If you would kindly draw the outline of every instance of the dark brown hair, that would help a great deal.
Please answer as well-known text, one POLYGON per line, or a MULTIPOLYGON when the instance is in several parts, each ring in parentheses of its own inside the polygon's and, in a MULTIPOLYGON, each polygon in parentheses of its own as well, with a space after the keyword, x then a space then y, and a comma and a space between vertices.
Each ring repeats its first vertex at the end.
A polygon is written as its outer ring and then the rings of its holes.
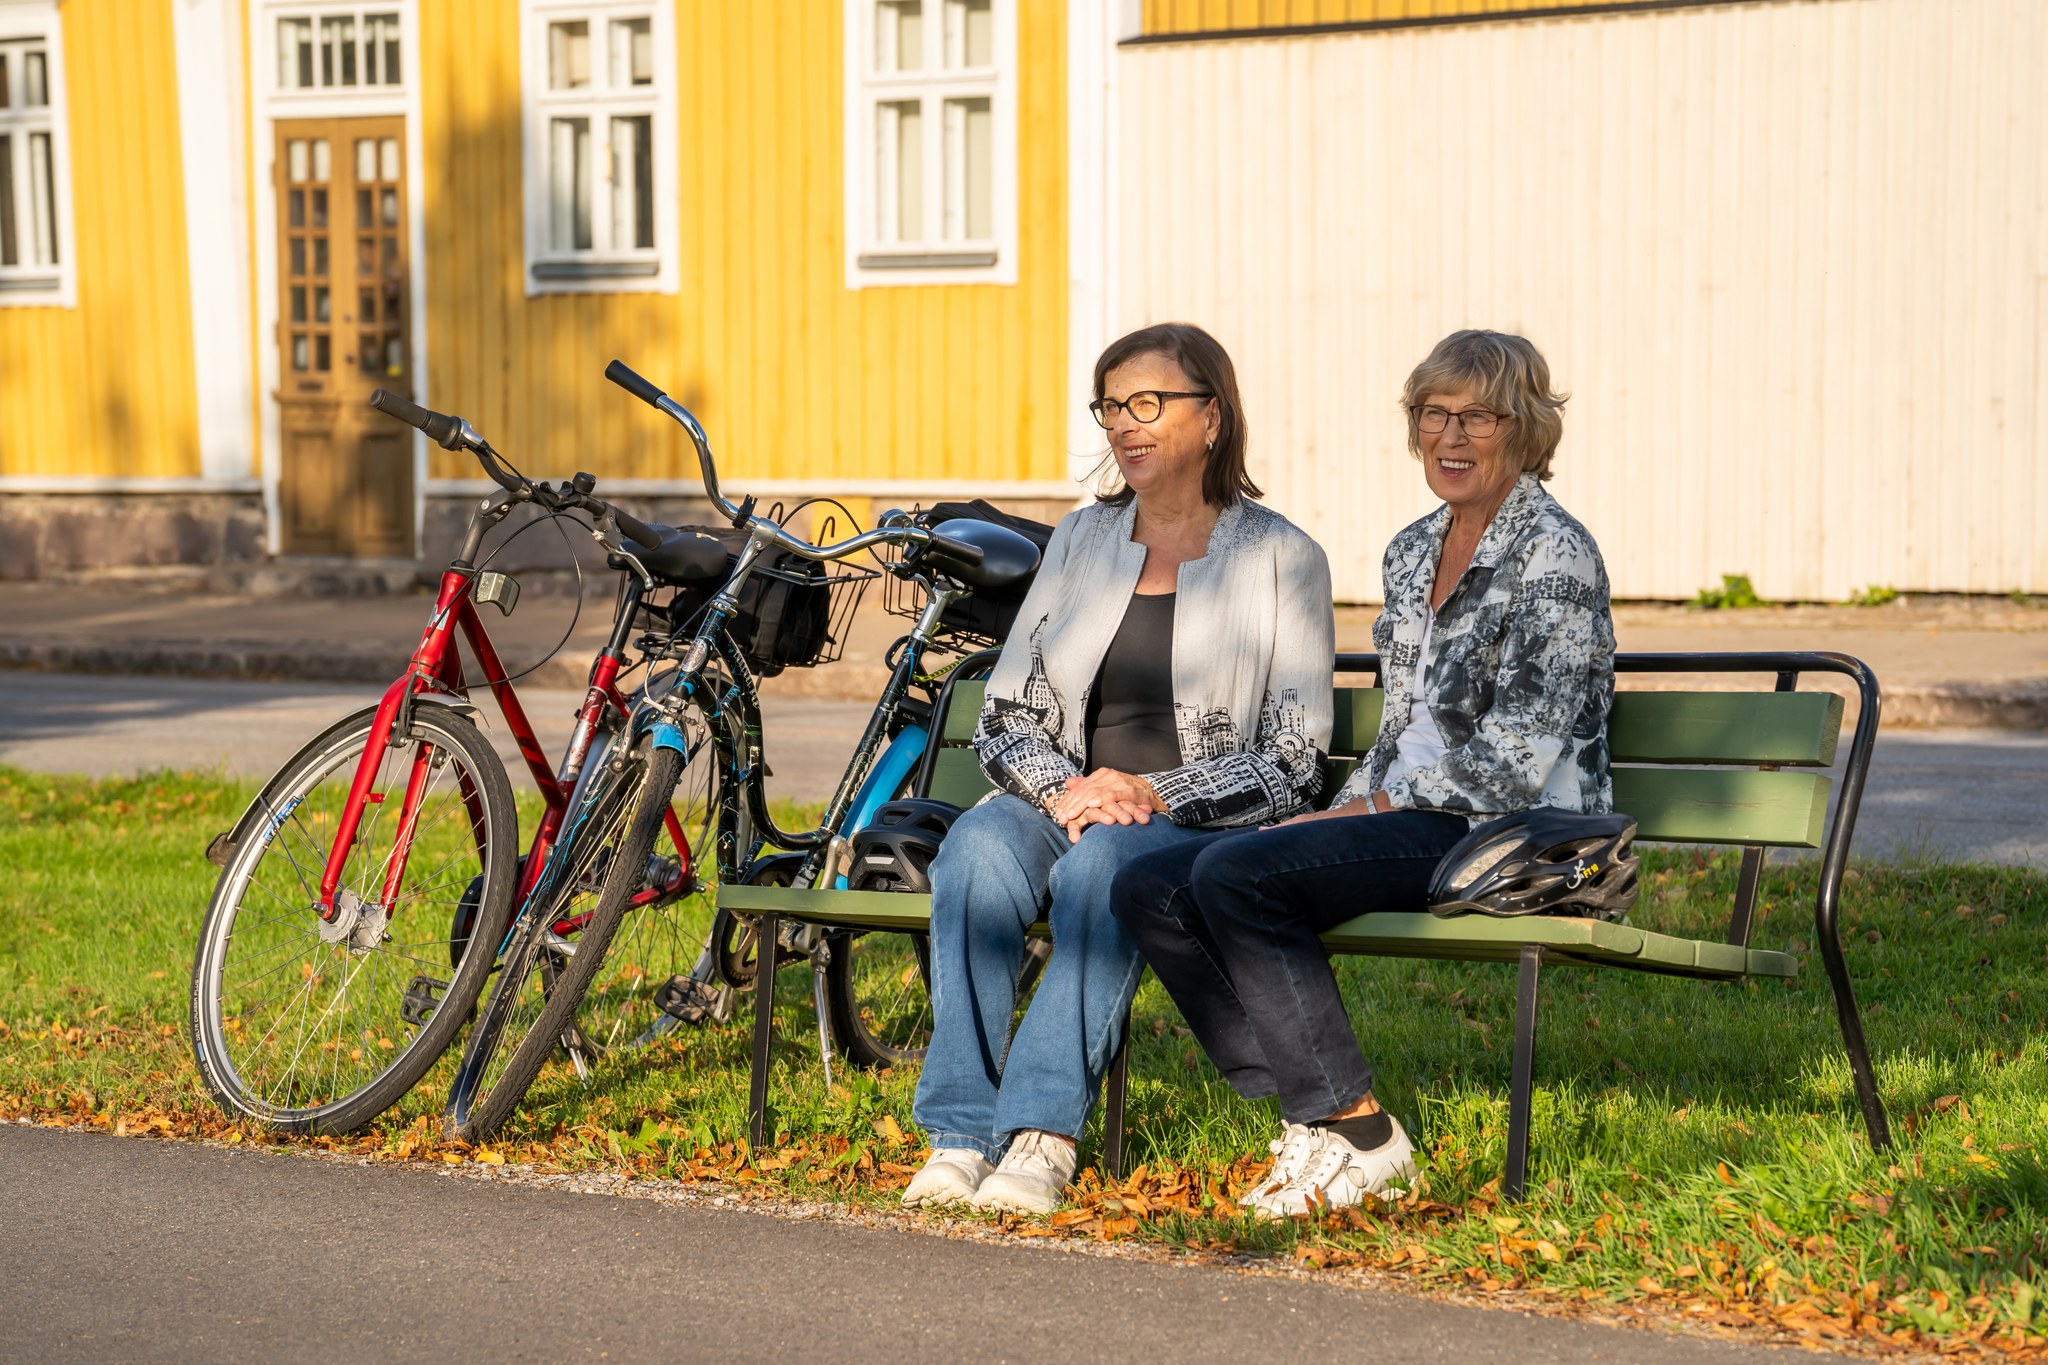
MULTIPOLYGON (((1222 508, 1242 498, 1259 498, 1262 490, 1249 478, 1246 467, 1247 434, 1234 366, 1221 344, 1202 328, 1187 323, 1162 323, 1139 329, 1112 343, 1094 363, 1093 396, 1101 400, 1108 373, 1145 354, 1161 356, 1178 364, 1196 390, 1209 392, 1219 406, 1221 419, 1215 444, 1208 451, 1203 476, 1203 496, 1210 505, 1222 508)), ((1129 487, 1098 496, 1103 503, 1122 504, 1135 496, 1129 487)))

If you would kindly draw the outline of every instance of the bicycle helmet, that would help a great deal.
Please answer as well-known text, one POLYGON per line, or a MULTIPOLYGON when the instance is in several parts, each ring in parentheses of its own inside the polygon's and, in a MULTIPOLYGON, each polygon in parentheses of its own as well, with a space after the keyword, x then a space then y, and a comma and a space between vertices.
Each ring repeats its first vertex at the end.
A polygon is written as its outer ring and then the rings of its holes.
POLYGON ((857 890, 929 893, 930 887, 929 869, 947 832, 961 813, 960 807, 930 799, 905 799, 885 803, 876 812, 872 821, 852 837, 852 864, 847 873, 847 888, 857 890))
POLYGON ((1542 914, 1588 917, 1617 922, 1623 919, 1638 893, 1638 864, 1632 848, 1637 822, 1626 814, 1584 814, 1551 808, 1540 808, 1484 823, 1471 831, 1440 862, 1429 887, 1429 909, 1438 916, 1477 913, 1500 917, 1542 914))

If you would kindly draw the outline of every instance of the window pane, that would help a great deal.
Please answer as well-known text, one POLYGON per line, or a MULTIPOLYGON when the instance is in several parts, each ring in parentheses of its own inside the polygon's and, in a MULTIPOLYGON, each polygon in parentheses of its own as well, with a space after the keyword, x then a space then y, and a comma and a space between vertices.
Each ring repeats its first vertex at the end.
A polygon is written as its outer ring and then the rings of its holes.
POLYGON ((284 89, 303 89, 313 86, 313 21, 309 18, 285 18, 278 22, 278 86, 284 89))
POLYGON ((575 89, 588 87, 589 81, 589 26, 587 21, 553 22, 549 26, 549 85, 555 89, 575 89))
POLYGON ((401 375, 404 371, 404 352, 402 338, 396 333, 387 336, 384 355, 386 373, 390 375, 401 375))
POLYGON ((401 83, 399 54, 400 44, 399 16, 395 14, 371 14, 364 17, 364 48, 365 66, 364 83, 368 85, 397 85, 401 83))
POLYGON ((379 162, 380 178, 385 181, 396 183, 400 177, 400 157, 398 140, 394 137, 387 137, 379 140, 379 162))
POLYGON ((377 180, 376 154, 376 143, 374 139, 358 139, 355 143, 355 179, 360 183, 373 183, 377 180))
POLYGON ((361 288, 359 292, 358 318, 361 323, 368 324, 376 321, 376 294, 371 288, 361 288))
POLYGON ((329 334, 321 333, 314 337, 314 369, 323 373, 331 369, 331 344, 329 334))
POLYGON ((324 17, 320 20, 322 84, 327 85, 355 86, 357 82, 356 20, 353 16, 324 17))
POLYGON ((24 108, 46 106, 49 102, 47 83, 47 56, 45 52, 31 48, 23 54, 22 92, 19 106, 24 108))
POLYGON ((292 367, 294 371, 303 372, 308 369, 309 361, 308 339, 303 332, 292 336, 292 367))
POLYGON ((330 143, 326 138, 311 140, 311 160, 312 178, 314 182, 324 184, 331 180, 330 143))
POLYGON ((288 192, 288 226, 294 228, 303 228, 305 224, 305 202, 306 192, 302 189, 293 189, 288 192))
POLYGON ((313 275, 325 278, 329 271, 329 243, 326 236, 312 238, 313 256, 313 275))
POLYGON ((945 151, 945 193, 944 236, 948 241, 983 240, 992 237, 992 119, 990 98, 946 100, 944 129, 945 151))
POLYGON ((30 133, 28 141, 34 264, 53 266, 58 264, 58 254, 54 205, 53 142, 50 133, 30 133))
POLYGON ((307 298, 307 291, 304 285, 293 285, 290 290, 290 320, 295 323, 305 323, 308 317, 307 298))
POLYGON ((653 83, 653 56, 651 18, 613 21, 610 27, 610 82, 614 87, 647 86, 653 83))
POLYGON ((312 227, 325 229, 328 225, 328 191, 322 188, 313 190, 311 194, 312 216, 312 227))
POLYGON ((557 251, 588 250, 591 246, 591 196, 589 154, 589 120, 585 118, 555 118, 550 123, 550 244, 557 251))
POLYGON ((380 192, 381 220, 383 227, 397 227, 399 218, 397 191, 395 187, 385 187, 380 192))
POLYGON ((651 135, 651 116, 615 117, 611 123, 613 201, 612 206, 612 246, 617 249, 631 248, 650 249, 654 246, 651 135))
POLYGON ((306 272, 306 246, 304 238, 295 236, 289 242, 290 272, 292 276, 303 276, 306 272))
POLYGON ((923 45, 923 0, 878 0, 876 12, 875 67, 883 72, 922 70, 924 66, 923 45))
POLYGON ((924 238, 922 106, 918 100, 884 102, 877 106, 877 237, 883 242, 912 242, 924 238))
POLYGON ((944 21, 944 61, 947 68, 986 67, 994 65, 992 0, 945 0, 944 21))
POLYGON ((378 373, 381 368, 380 357, 382 342, 380 334, 372 332, 361 334, 358 339, 359 343, 359 361, 361 370, 368 374, 378 373))
POLYGON ((373 211, 373 190, 359 187, 356 191, 356 216, 355 227, 365 229, 374 226, 373 211))
POLYGON ((10 136, 0 134, 0 265, 10 266, 19 265, 19 254, 14 197, 13 141, 10 136))
POLYGON ((329 323, 331 316, 330 289, 326 286, 316 286, 313 291, 314 301, 314 320, 322 324, 329 323))
POLYGON ((8 49, 0 46, 0 111, 10 107, 10 67, 11 57, 8 49))
POLYGON ((287 177, 291 183, 303 183, 308 179, 310 166, 308 145, 306 141, 301 139, 293 139, 287 141, 287 177))

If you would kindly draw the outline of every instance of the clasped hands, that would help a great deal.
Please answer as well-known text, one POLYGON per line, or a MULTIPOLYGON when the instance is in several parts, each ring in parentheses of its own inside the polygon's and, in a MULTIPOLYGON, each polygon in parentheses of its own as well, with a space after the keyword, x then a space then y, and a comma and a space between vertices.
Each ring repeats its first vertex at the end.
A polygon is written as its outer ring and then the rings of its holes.
POLYGON ((1146 779, 1109 768, 1100 768, 1089 774, 1071 777, 1065 780, 1065 791, 1051 802, 1048 814, 1067 831, 1070 842, 1077 842, 1089 824, 1147 824, 1154 812, 1164 813, 1167 807, 1146 779))

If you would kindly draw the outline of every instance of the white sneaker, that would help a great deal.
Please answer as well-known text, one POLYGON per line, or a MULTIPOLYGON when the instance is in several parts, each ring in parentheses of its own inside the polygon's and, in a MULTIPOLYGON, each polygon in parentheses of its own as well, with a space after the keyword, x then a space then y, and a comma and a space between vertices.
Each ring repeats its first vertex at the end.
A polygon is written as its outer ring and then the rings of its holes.
POLYGON ((1276 1218, 1288 1218, 1315 1210, 1356 1206, 1368 1195, 1387 1196, 1404 1192, 1415 1175, 1412 1143, 1397 1120, 1391 1120, 1393 1132, 1387 1142, 1362 1153, 1334 1130, 1314 1129, 1320 1140, 1309 1161, 1287 1185, 1250 1203, 1255 1214, 1276 1218))
POLYGON ((1074 1174, 1078 1155, 1075 1145, 1048 1132, 1030 1131, 1016 1135, 996 1172, 982 1181, 970 1204, 977 1211, 1004 1211, 1035 1215, 1050 1214, 1062 1204, 1064 1189, 1074 1174))
POLYGON ((901 1199, 903 1206, 936 1208, 967 1202, 996 1168, 978 1152, 970 1149, 936 1149, 910 1182, 901 1199))
POLYGON ((1275 1159, 1265 1179, 1238 1199, 1241 1205, 1250 1207, 1271 1196, 1292 1182, 1301 1172, 1321 1146, 1321 1131, 1302 1124, 1287 1123, 1280 1137, 1268 1145, 1275 1159))

